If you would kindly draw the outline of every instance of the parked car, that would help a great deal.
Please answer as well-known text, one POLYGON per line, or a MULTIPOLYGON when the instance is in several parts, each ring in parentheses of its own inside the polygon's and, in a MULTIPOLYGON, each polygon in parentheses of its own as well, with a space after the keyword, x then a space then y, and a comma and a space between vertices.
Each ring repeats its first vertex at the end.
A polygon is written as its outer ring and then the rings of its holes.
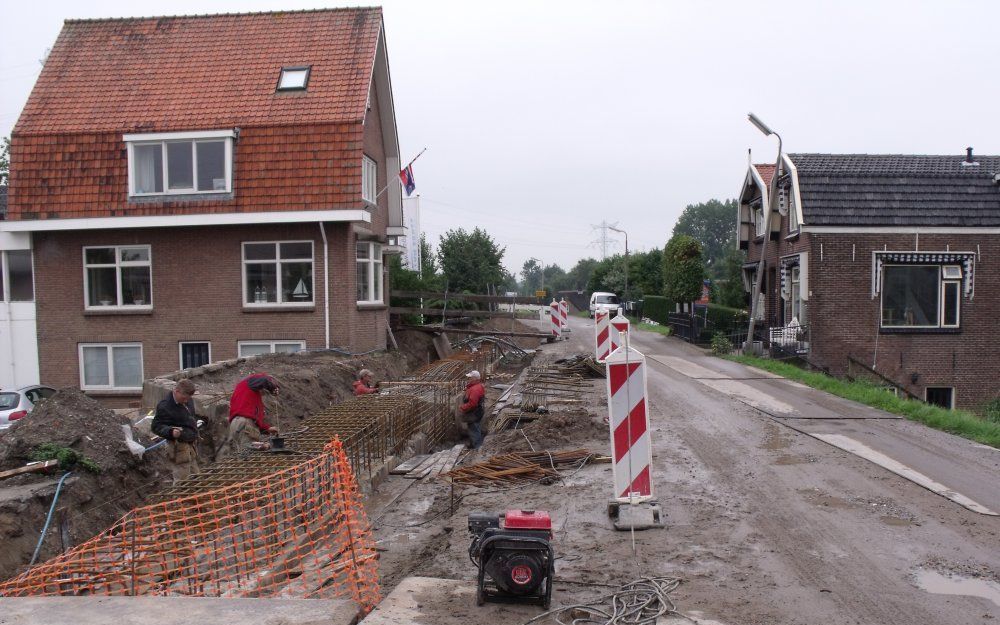
POLYGON ((589 306, 589 317, 594 318, 596 312, 599 311, 607 312, 613 315, 617 314, 621 308, 620 301, 614 293, 606 292, 594 292, 591 296, 589 306))
POLYGON ((38 401, 49 397, 56 393, 56 389, 41 385, 32 385, 13 390, 6 390, 0 391, 0 430, 10 427, 12 423, 28 415, 38 401))

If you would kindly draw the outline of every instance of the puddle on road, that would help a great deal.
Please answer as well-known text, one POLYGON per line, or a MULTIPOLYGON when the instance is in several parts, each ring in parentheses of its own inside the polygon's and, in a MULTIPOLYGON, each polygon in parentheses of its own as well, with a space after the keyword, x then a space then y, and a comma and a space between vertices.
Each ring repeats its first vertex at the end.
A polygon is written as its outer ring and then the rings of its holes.
POLYGON ((787 454, 783 454, 774 461, 773 464, 782 466, 789 465, 803 464, 811 462, 806 458, 787 454))
POLYGON ((919 570, 916 574, 917 585, 925 591, 936 594, 967 596, 973 596, 987 599, 1000 607, 1000 584, 988 580, 958 576, 945 575, 933 570, 919 570))
POLYGON ((891 526, 908 526, 915 525, 915 521, 911 519, 901 518, 890 516, 883 516, 879 518, 883 524, 891 526))

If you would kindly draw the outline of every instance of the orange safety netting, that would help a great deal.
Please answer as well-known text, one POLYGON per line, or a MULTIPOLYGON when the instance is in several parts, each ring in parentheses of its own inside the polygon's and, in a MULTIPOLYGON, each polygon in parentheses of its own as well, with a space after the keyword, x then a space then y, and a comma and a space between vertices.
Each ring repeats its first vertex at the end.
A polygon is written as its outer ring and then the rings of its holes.
POLYGON ((379 601, 375 550, 355 478, 338 439, 325 446, 323 453, 285 470, 215 490, 136 509, 98 536, 0 585, 0 596, 113 595, 168 595, 234 597, 350 598, 367 611, 379 601))

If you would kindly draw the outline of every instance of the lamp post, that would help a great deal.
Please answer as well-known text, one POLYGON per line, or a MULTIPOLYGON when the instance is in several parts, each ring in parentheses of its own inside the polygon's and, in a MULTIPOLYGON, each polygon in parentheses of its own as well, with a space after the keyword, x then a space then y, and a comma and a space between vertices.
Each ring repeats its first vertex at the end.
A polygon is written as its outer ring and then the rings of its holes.
POLYGON ((782 140, 780 135, 774 131, 755 115, 751 111, 748 115, 749 121, 766 136, 776 135, 779 141, 775 167, 768 189, 768 201, 764 216, 763 224, 764 236, 762 241, 758 266, 751 295, 751 311, 748 326, 748 335, 744 347, 744 354, 749 355, 753 352, 753 343, 755 322, 759 311, 759 303, 761 288, 765 267, 765 257, 771 229, 770 222, 777 195, 777 183, 781 166, 782 146, 782 140))
MULTIPOLYGON (((623 296, 627 303, 628 295, 628 274, 629 270, 628 265, 629 256, 628 247, 628 236, 626 231, 609 225, 607 229, 620 233, 624 235, 625 239, 625 272, 624 291, 623 296)), ((627 308, 625 308, 625 309, 627 313, 627 308)))

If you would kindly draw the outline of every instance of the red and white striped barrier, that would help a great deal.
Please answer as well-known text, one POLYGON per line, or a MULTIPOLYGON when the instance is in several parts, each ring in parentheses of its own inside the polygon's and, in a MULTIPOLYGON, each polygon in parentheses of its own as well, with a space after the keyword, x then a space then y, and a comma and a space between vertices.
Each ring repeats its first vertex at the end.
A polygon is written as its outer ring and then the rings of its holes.
POLYGON ((567 303, 564 298, 561 298, 559 302, 559 308, 561 323, 564 332, 569 332, 571 331, 568 325, 568 307, 567 303))
POLYGON ((610 340, 612 353, 627 342, 626 340, 630 329, 630 323, 628 319, 619 312, 615 317, 610 319, 610 340))
POLYGON ((550 316, 551 334, 554 339, 558 340, 562 335, 562 320, 559 309, 559 304, 554 298, 550 305, 550 316))
POLYGON ((607 373, 608 408, 613 467, 614 499, 620 502, 637 503, 651 499, 653 495, 651 475, 651 441, 648 411, 645 356, 629 346, 626 341, 622 348, 609 355, 606 361, 607 373))
POLYGON ((610 315, 606 312, 597 311, 594 315, 595 341, 595 358, 598 363, 603 363, 611 351, 610 334, 610 315))

